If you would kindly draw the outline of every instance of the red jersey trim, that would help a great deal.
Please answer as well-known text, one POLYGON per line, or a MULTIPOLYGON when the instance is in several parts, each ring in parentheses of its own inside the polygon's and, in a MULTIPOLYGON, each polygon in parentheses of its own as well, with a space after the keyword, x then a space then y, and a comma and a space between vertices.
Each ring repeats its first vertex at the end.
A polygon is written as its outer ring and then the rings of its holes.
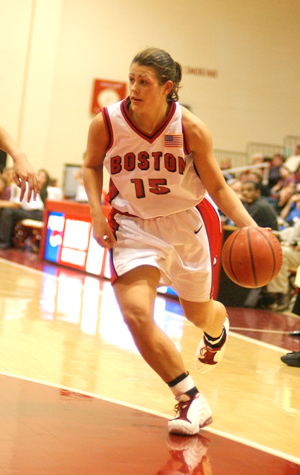
POLYGON ((186 155, 189 155, 191 153, 188 143, 186 131, 184 126, 182 122, 182 128, 184 143, 184 151, 186 155))
POLYGON ((152 134, 148 134, 139 128, 133 121, 129 114, 128 110, 130 103, 129 97, 122 101, 120 106, 122 114, 126 122, 134 132, 144 139, 150 143, 153 143, 157 137, 159 137, 163 131, 164 131, 171 120, 176 110, 176 104, 172 101, 169 112, 166 118, 163 122, 152 134))
POLYGON ((204 222, 207 235, 209 243, 211 263, 212 269, 212 278, 211 297, 213 297, 214 291, 214 287, 216 284, 217 277, 216 276, 216 263, 220 257, 219 252, 220 254, 221 239, 222 233, 220 216, 215 208, 208 199, 204 197, 202 201, 196 206, 196 208, 202 217, 204 222))
POLYGON ((102 110, 102 115, 104 123, 108 138, 108 145, 106 151, 107 153, 112 146, 114 141, 114 139, 113 129, 111 123, 111 122, 108 111, 106 107, 105 106, 102 110))
POLYGON ((107 199, 110 204, 111 204, 113 200, 119 193, 119 192, 112 179, 113 178, 110 178, 109 185, 109 190, 107 195, 107 199))

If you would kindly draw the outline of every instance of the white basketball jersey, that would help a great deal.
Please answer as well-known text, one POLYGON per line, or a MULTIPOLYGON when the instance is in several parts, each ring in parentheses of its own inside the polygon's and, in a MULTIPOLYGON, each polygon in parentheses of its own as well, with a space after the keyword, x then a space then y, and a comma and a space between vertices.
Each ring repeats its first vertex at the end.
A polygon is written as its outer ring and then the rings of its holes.
POLYGON ((173 102, 165 120, 152 134, 148 134, 138 128, 131 118, 128 111, 129 98, 103 109, 103 116, 109 136, 109 145, 104 160, 104 164, 111 177, 108 197, 112 206, 122 213, 128 213, 145 219, 173 214, 194 207, 202 200, 206 191, 195 169, 192 156, 188 151, 183 129, 181 108, 178 103, 173 102))

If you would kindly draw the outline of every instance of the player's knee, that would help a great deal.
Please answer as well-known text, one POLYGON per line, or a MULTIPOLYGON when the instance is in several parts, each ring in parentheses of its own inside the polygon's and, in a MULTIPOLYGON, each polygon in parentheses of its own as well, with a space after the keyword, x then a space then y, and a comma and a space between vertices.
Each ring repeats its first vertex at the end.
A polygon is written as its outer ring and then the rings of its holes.
POLYGON ((183 307, 185 317, 192 323, 198 327, 203 328, 208 324, 209 324, 213 315, 213 300, 202 302, 191 302, 185 301, 181 299, 182 309, 183 307))
POLYGON ((189 314, 185 315, 188 320, 196 326, 200 328, 203 328, 207 326, 208 323, 209 325, 211 318, 211 316, 209 312, 200 312, 196 314, 189 314))
POLYGON ((151 321, 151 317, 148 313, 147 310, 139 306, 130 305, 123 309, 122 313, 125 324, 126 324, 131 332, 142 331, 147 327, 147 322, 151 321))

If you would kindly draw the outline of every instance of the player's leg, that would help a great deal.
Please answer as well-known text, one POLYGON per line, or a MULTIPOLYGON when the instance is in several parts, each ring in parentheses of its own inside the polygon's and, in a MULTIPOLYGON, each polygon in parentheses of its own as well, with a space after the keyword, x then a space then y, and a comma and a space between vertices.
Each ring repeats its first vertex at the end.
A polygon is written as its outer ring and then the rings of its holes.
POLYGON ((155 370, 166 383, 186 371, 180 354, 174 344, 163 331, 159 328, 154 319, 154 306, 159 278, 160 273, 158 269, 152 266, 141 266, 130 271, 118 278, 114 284, 114 291, 123 317, 132 335, 136 345, 140 353, 148 364, 155 370))
POLYGON ((215 365, 219 363, 223 356, 228 335, 229 327, 229 322, 224 305, 217 301, 212 300, 212 299, 206 302, 191 302, 180 298, 180 302, 182 306, 186 318, 203 331, 204 335, 197 348, 195 358, 195 364, 197 369, 202 372, 206 372, 212 369, 215 365))
POLYGON ((154 306, 160 273, 157 268, 150 266, 142 266, 128 272, 117 279, 114 285, 114 291, 124 319, 139 351, 143 358, 170 388, 178 401, 176 417, 170 421, 168 426, 169 432, 191 435, 198 433, 200 428, 212 422, 211 411, 205 398, 198 390, 185 368, 181 355, 174 344, 166 334, 159 328, 154 319, 154 306))

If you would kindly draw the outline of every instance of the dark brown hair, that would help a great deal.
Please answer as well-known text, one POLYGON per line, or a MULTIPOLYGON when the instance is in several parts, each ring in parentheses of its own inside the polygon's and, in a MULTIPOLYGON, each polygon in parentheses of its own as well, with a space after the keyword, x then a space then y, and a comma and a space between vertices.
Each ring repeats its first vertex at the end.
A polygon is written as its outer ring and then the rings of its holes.
POLYGON ((179 101, 178 92, 179 86, 182 76, 182 70, 180 64, 174 61, 170 55, 166 51, 156 48, 147 48, 138 53, 133 59, 131 64, 138 63, 139 65, 148 66, 154 69, 155 72, 160 85, 164 85, 167 81, 171 80, 173 82, 173 86, 172 90, 167 97, 167 101, 174 102, 179 101))

